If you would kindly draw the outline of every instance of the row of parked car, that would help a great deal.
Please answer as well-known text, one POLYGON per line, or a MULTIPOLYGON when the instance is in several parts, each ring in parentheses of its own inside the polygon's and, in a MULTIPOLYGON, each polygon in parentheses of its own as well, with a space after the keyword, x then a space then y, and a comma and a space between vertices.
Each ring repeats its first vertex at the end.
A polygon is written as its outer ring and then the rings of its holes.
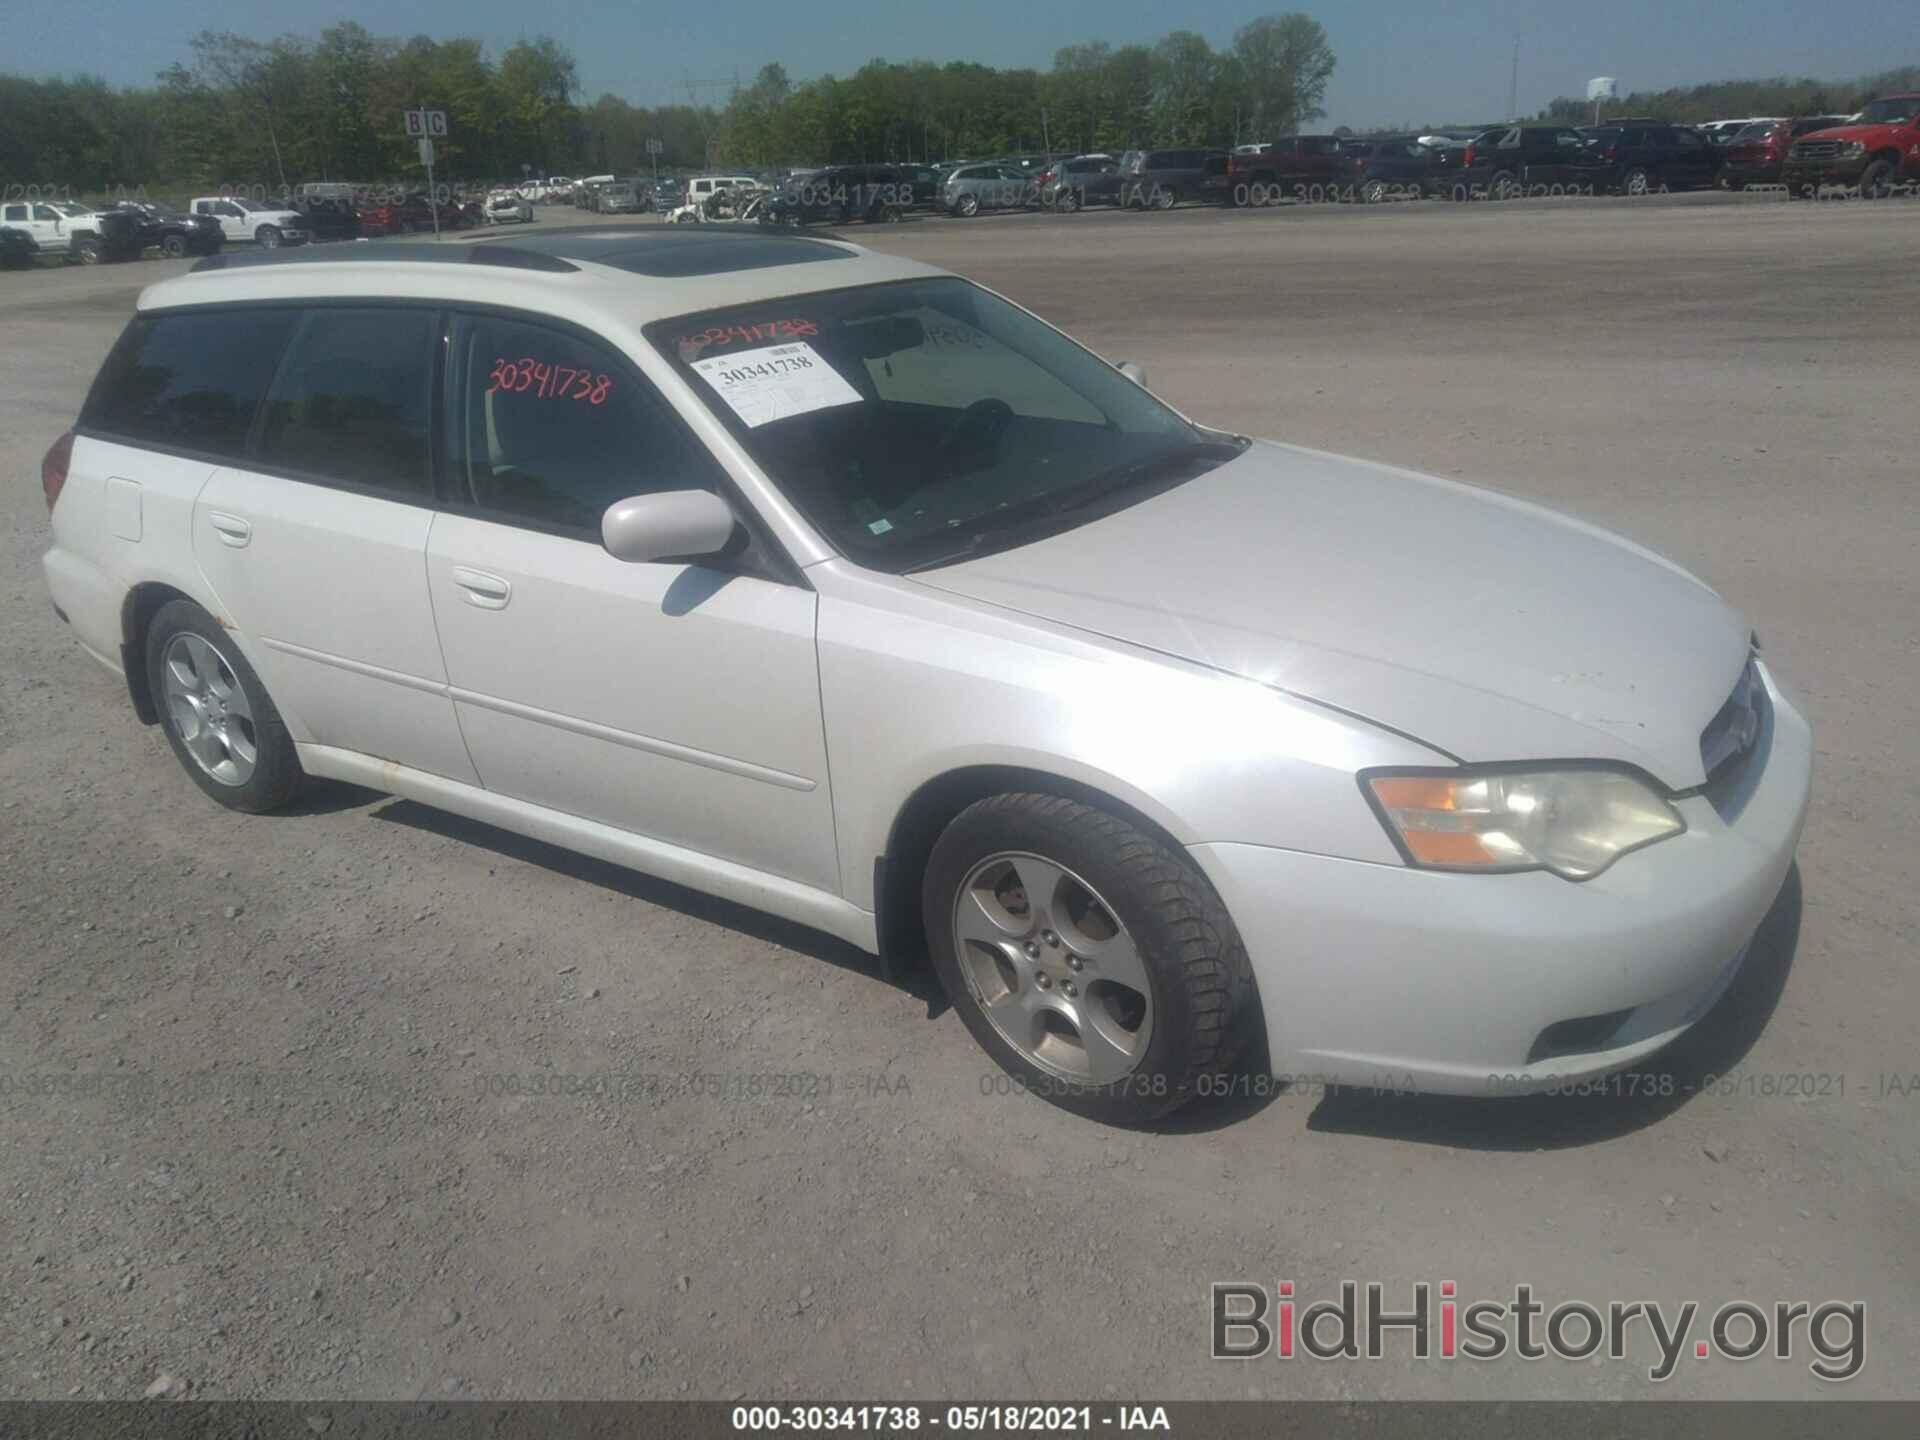
POLYGON ((468 229, 478 225, 532 221, 532 205, 518 193, 500 190, 472 200, 436 199, 424 193, 383 193, 342 185, 309 186, 287 203, 227 195, 195 197, 183 211, 161 204, 128 199, 102 208, 58 199, 9 200, 0 205, 0 264, 16 269, 47 257, 83 264, 136 259, 151 251, 171 257, 217 253, 226 243, 252 243, 264 248, 427 231, 468 229))
POLYGON ((1796 194, 1824 185, 1856 186, 1869 197, 1920 180, 1920 94, 1876 99, 1855 116, 1761 117, 1720 123, 1720 132, 1643 117, 1621 117, 1596 126, 1502 125, 1480 131, 1365 138, 1305 135, 1225 150, 1195 147, 1057 156, 1021 156, 946 165, 847 165, 790 174, 760 213, 771 223, 886 221, 917 208, 965 217, 1000 208, 1049 208, 1068 212, 1099 205, 1162 210, 1187 202, 1250 205, 1289 199, 1336 198, 1372 201, 1395 197, 1496 198, 1547 190, 1636 195, 1665 190, 1783 184, 1796 194))

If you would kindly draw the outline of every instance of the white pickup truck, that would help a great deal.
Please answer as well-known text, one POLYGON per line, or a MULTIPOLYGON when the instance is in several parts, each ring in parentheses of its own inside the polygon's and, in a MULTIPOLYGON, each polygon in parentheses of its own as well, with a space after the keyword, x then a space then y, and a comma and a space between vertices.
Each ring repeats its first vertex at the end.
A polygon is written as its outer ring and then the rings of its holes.
POLYGON ((0 207, 0 224, 27 233, 42 254, 77 253, 74 248, 75 234, 73 209, 64 205, 43 201, 9 202, 0 207))
POLYGON ((190 213, 211 216, 219 222, 227 242, 256 241, 264 248, 304 243, 310 238, 306 219, 299 211, 234 197, 197 197, 190 204, 190 213))

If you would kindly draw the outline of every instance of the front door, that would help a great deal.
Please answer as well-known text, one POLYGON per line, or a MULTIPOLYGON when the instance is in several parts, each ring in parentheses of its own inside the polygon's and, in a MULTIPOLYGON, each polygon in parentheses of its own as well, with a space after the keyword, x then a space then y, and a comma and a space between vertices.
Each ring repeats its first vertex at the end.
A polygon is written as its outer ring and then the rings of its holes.
POLYGON ((634 367, 599 340, 535 320, 473 314, 455 321, 447 405, 450 512, 434 522, 426 571, 460 725, 481 780, 491 790, 837 893, 839 885, 815 648, 816 593, 759 561, 756 540, 734 561, 630 563, 615 559, 598 540, 606 506, 634 494, 687 489, 727 490, 719 465, 634 367))

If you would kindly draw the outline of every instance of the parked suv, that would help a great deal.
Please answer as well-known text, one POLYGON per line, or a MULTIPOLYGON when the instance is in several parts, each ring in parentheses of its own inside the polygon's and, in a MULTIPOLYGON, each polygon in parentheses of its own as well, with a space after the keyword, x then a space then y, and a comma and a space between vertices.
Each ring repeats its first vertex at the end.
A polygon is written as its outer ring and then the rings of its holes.
POLYGON ((1035 186, 1032 178, 1011 163, 987 162, 959 167, 950 173, 943 183, 940 194, 940 207, 955 216, 970 217, 985 209, 1022 208, 1032 203, 1035 197, 1035 186))
POLYGON ((1715 185, 1727 151, 1711 142, 1692 126, 1628 123, 1583 128, 1582 132, 1604 168, 1596 180, 1603 188, 1634 197, 1656 191, 1705 188, 1715 185))
POLYGON ((1117 201, 1123 208, 1169 210, 1183 201, 1226 200, 1231 176, 1226 151, 1195 148, 1134 152, 1123 163, 1118 176, 1117 201))
POLYGON ((1076 211, 1088 204, 1090 191, 1097 202, 1111 203, 1117 189, 1118 161, 1110 154, 1096 153, 1060 159, 1037 177, 1037 201, 1044 206, 1068 212, 1076 211))
POLYGON ((1725 144, 1719 182, 1732 190, 1742 190, 1752 184, 1777 184, 1781 182, 1787 154, 1794 141, 1813 132, 1847 125, 1846 117, 1823 116, 1786 120, 1760 120, 1744 128, 1725 144))
POLYGON ((870 222, 896 222, 913 202, 912 178, 905 170, 887 165, 849 165, 830 167, 790 181, 769 196, 762 214, 766 223, 796 225, 818 222, 845 224, 858 220, 870 222))
POLYGON ((1584 192, 1606 185, 1606 164, 1575 128, 1560 126, 1516 126, 1501 132, 1490 141, 1485 135, 1468 146, 1456 183, 1464 183, 1472 191, 1497 200, 1558 188, 1584 192))
POLYGON ((1857 185, 1863 198, 1875 198, 1889 194, 1896 184, 1920 180, 1920 94, 1907 94, 1870 101, 1856 118, 1831 129, 1813 132, 1793 143, 1783 170, 1783 180, 1794 194, 1824 184, 1857 185))
POLYGON ((1354 184, 1357 198, 1368 203, 1400 198, 1424 198, 1433 193, 1436 185, 1442 184, 1434 150, 1411 137, 1372 142, 1355 162, 1354 184))
POLYGON ((1106 1121, 1138 1121, 1182 1105, 1249 1053, 1281 1073, 1476 1095, 1555 1087, 1634 1064, 1682 1034, 1724 992, 1789 873, 1809 794, 1810 729, 1715 591, 1645 549, 1500 493, 1200 426, 1036 316, 946 271, 806 235, 665 227, 531 234, 476 245, 359 247, 217 257, 148 290, 41 475, 53 533, 43 566, 56 610, 209 798, 243 812, 281 807, 312 777, 351 781, 760 908, 892 958, 927 953, 956 1014, 1024 1089, 1106 1121), (1429 555, 1472 557, 1438 585, 1429 555))

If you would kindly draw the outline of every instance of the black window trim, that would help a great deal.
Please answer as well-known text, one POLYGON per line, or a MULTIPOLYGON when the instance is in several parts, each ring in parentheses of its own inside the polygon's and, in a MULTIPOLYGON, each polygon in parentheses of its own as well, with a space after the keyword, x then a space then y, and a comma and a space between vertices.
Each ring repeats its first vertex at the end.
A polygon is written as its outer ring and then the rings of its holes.
POLYGON ((224 468, 236 468, 272 478, 556 536, 604 549, 600 534, 585 527, 557 526, 495 511, 456 498, 451 480, 448 397, 453 371, 449 353, 456 314, 488 315, 566 332, 605 351, 629 380, 646 384, 696 449, 711 459, 721 492, 757 543, 766 563, 734 565, 721 556, 709 568, 807 590, 815 588, 721 461, 655 384, 616 346, 595 331, 551 315, 510 306, 392 296, 364 295, 349 297, 300 297, 208 303, 137 311, 109 353, 109 358, 135 325, 164 317, 269 310, 301 313, 311 309, 389 307, 433 310, 441 316, 433 365, 429 435, 430 493, 403 495, 391 490, 267 463, 256 451, 266 403, 300 326, 297 319, 274 362, 274 374, 262 391, 240 455, 128 436, 86 422, 106 367, 97 373, 72 432, 79 437, 224 468))
POLYGON ((600 349, 620 371, 622 378, 648 392, 695 451, 708 457, 721 495, 754 540, 765 564, 735 563, 735 556, 711 557, 709 568, 809 590, 814 588, 734 480, 725 465, 654 382, 618 347, 588 328, 548 314, 506 306, 464 302, 447 306, 442 336, 438 416, 440 437, 436 476, 437 508, 445 513, 572 540, 604 549, 598 529, 541 521, 479 504, 454 475, 451 429, 453 423, 452 390, 455 370, 451 349, 453 329, 462 316, 486 316, 559 332, 600 349))

